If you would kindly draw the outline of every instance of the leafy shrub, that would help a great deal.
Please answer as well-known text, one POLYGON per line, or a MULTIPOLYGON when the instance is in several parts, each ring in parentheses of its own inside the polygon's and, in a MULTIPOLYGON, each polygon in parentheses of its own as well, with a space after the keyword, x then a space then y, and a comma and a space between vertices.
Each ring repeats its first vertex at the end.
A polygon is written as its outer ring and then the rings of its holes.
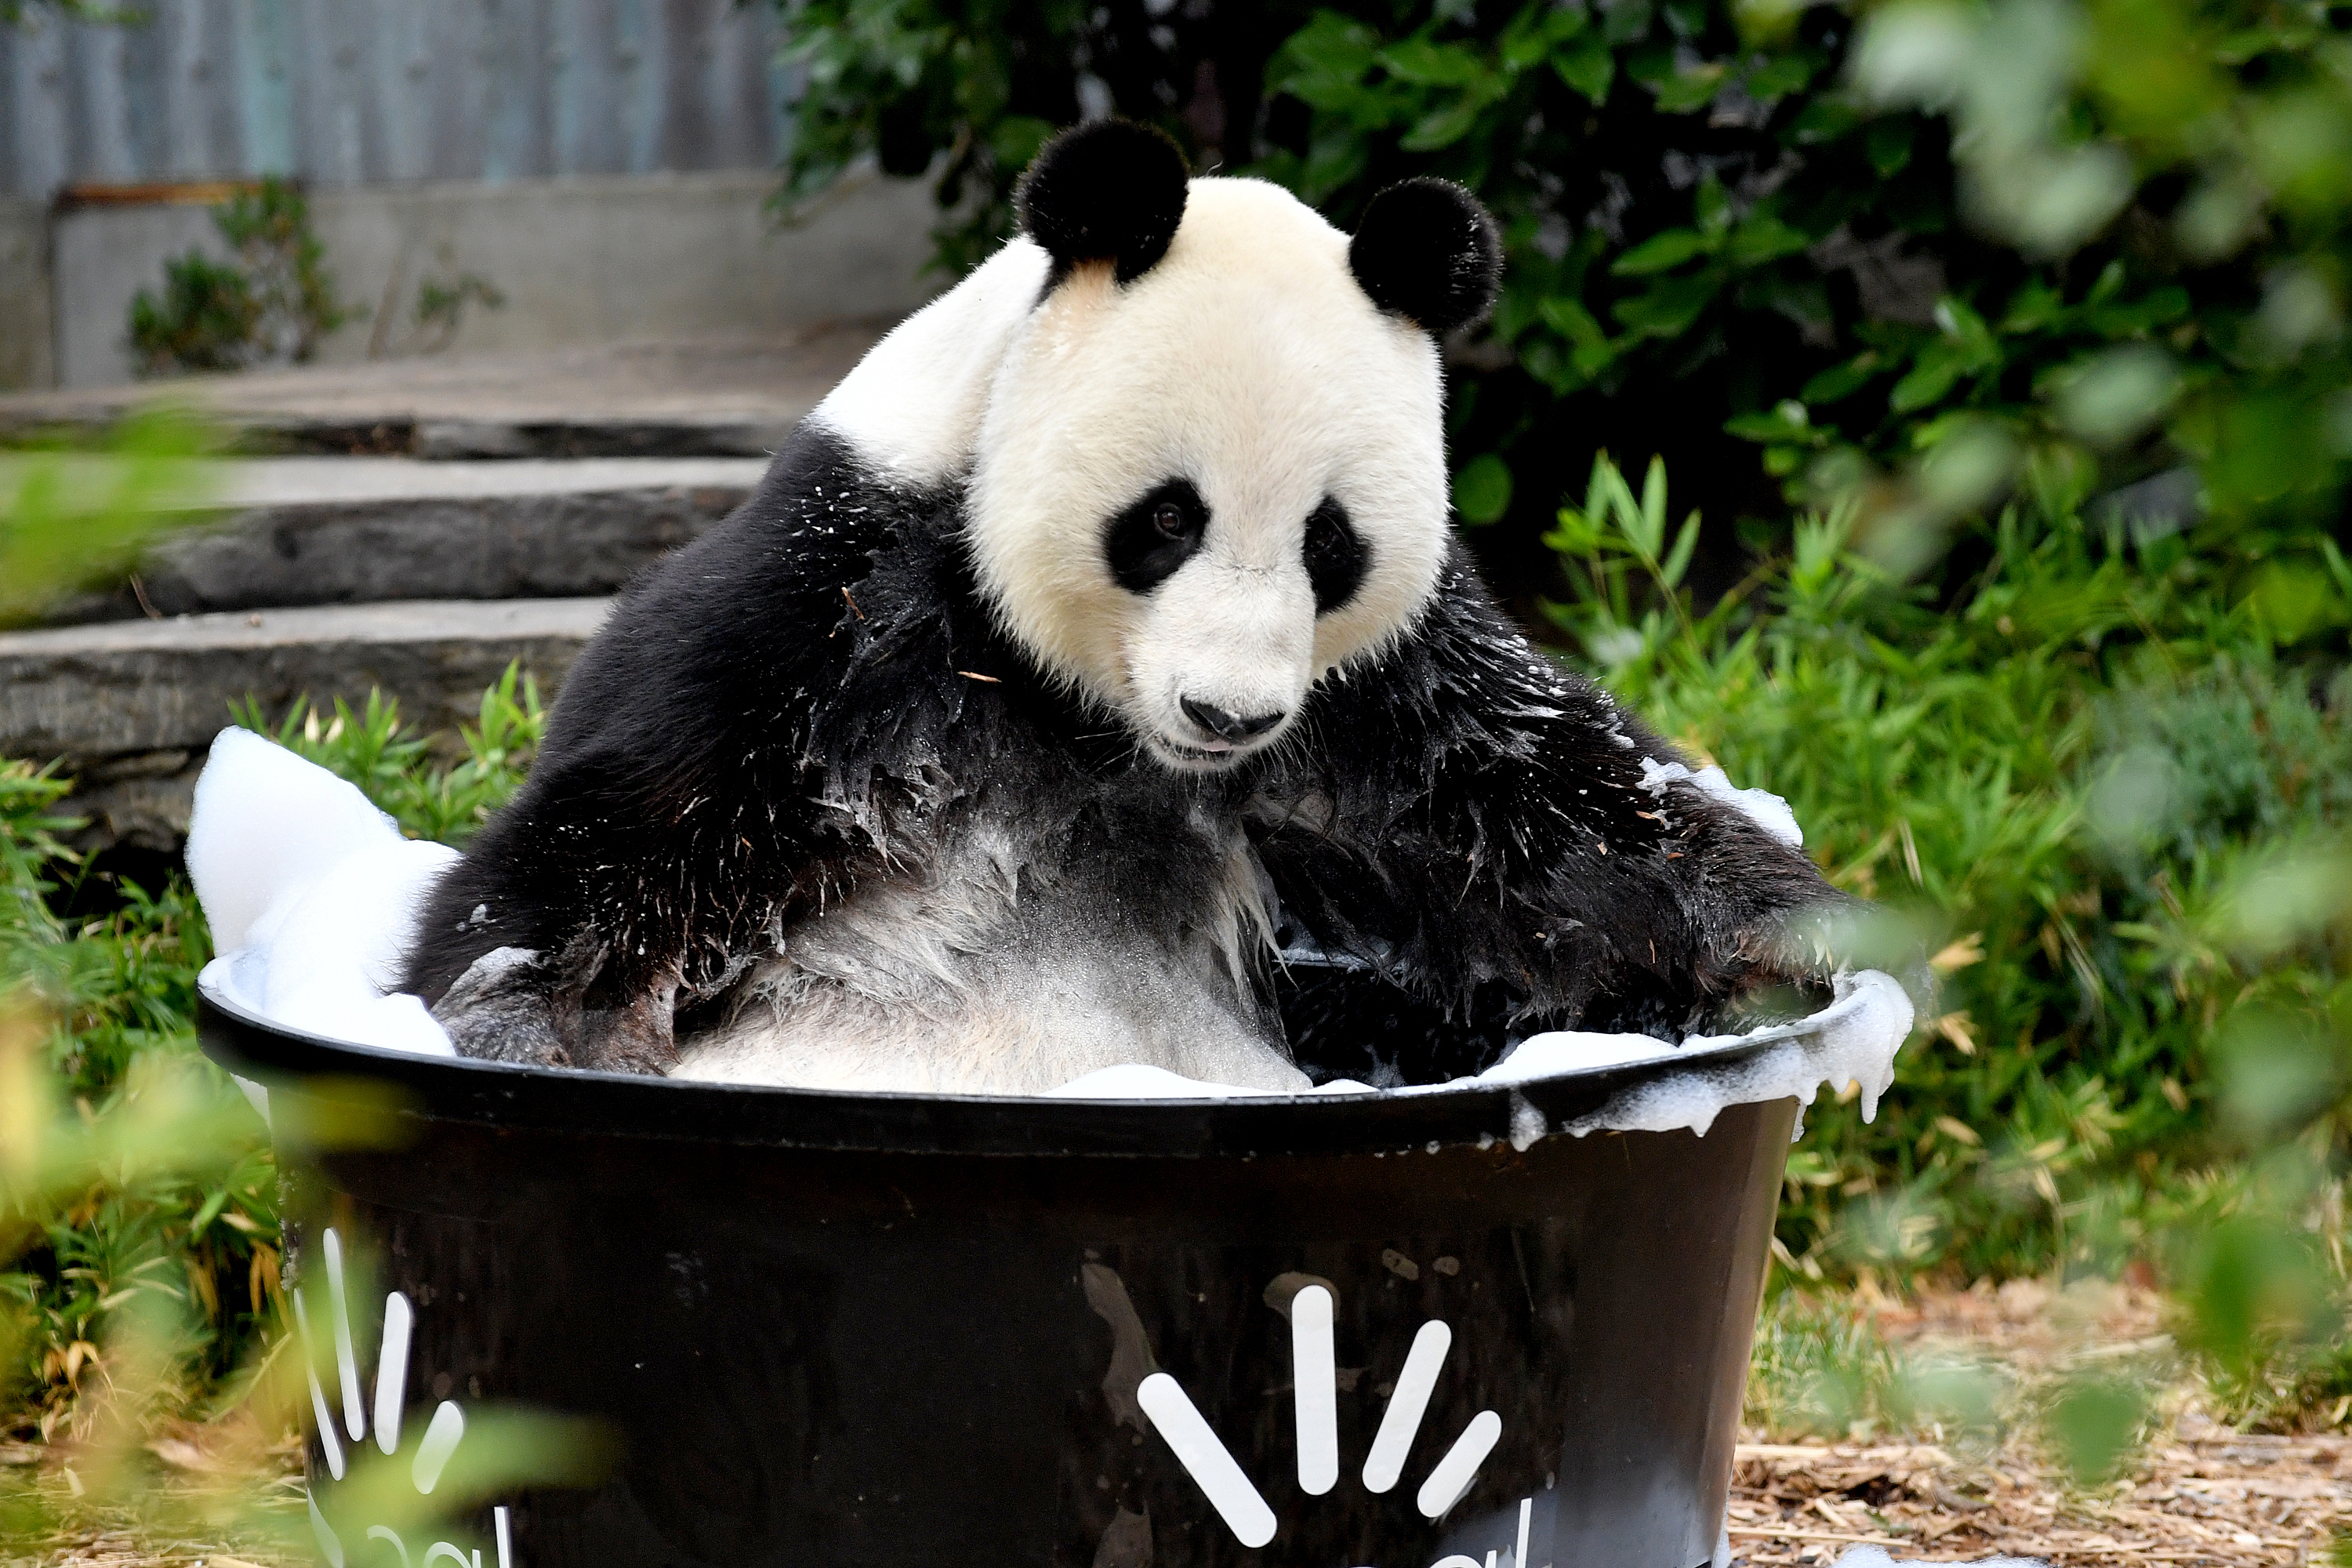
POLYGON ((184 371, 217 371, 241 369, 253 356, 263 310, 241 268, 192 251, 166 261, 164 291, 160 298, 142 289, 131 302, 130 340, 142 374, 152 375, 184 371))
POLYGON ((1897 1061, 1897 1088, 1866 1127, 1848 1106, 1817 1107, 1791 1163, 1780 1235, 1797 1267, 1811 1272, 2004 1274, 2053 1265, 2116 1269, 2130 1257, 2171 1257, 2166 1235, 2210 1232, 2219 1215, 2157 1194, 2338 1116, 2352 1036, 2352 972, 2344 965, 2352 884, 2352 679, 2287 659, 2254 602, 2230 603, 2220 570, 2178 536, 2136 542, 2128 531, 2011 510, 1967 542, 1978 563, 1960 598, 1943 603, 1893 578, 1852 549, 1853 509, 1797 522, 1792 553, 1706 607, 1680 581, 1700 520, 1670 529, 1664 474, 1654 469, 1639 497, 1605 461, 1550 535, 1572 593, 1549 611, 1602 680, 1671 736, 1790 800, 1830 879, 1894 913, 1893 952, 1919 943, 1943 976, 1937 1009, 1897 1061))
POLYGON ((0 765, 0 1409, 11 1424, 27 1408, 46 1436, 66 1421, 85 1431, 95 1410, 80 1395, 110 1385, 100 1373, 118 1329, 163 1325, 182 1369, 170 1380, 172 1400, 191 1401, 273 1311, 278 1276, 276 1185, 264 1129, 225 1079, 191 1058, 195 974, 210 945, 184 881, 153 892, 127 883, 118 910, 67 927, 47 900, 78 868, 56 836, 74 824, 53 814, 67 783, 17 762, 0 765))
MULTIPOLYGON (((1727 16, 1701 4, 1486 6, 1197 7, 1158 20, 1135 8, 1007 8, 835 0, 786 10, 793 48, 812 66, 787 190, 805 194, 869 148, 894 172, 919 172, 941 150, 940 259, 960 269, 1009 233, 1010 184, 1049 132, 1091 105, 1160 122, 1193 148, 1197 163, 1276 179, 1347 226, 1381 184, 1422 173, 1465 182, 1497 212, 1510 256, 1491 333, 1460 364, 1457 446, 1467 457, 1465 517, 1492 522, 1519 497, 1521 517, 1542 517, 1596 445, 1671 451, 1678 473, 1720 472, 1747 509, 1773 501, 1748 451, 1717 427, 1734 414, 1763 411, 1836 360, 1839 339, 1864 319, 1862 295, 1804 254, 1842 228, 1876 245, 1892 220, 1873 201, 1937 214, 1938 149, 1919 149, 1920 185, 1889 192, 1873 168, 1909 165, 1917 127, 1866 137, 1859 115, 1807 115, 1810 85, 1830 85, 1849 26, 1841 13, 1819 8, 1785 46, 1748 50, 1727 16)), ((1925 321, 1934 289, 1890 307, 1925 321)))
MULTIPOLYGON (((2001 0, 1979 9, 1936 0, 1911 0, 1876 12, 1856 53, 1856 84, 1878 102, 1925 106, 1949 119, 1958 137, 1961 208, 1986 232, 2035 257, 2066 259, 2040 275, 2098 278, 2105 311, 2132 317, 2134 344, 2084 359, 2032 390, 2060 427, 2095 446, 2114 447, 2159 426, 2165 453, 2197 463, 2211 509, 2230 524, 2325 522, 2339 511, 2352 455, 2352 362, 2343 331, 2352 189, 2342 176, 2352 139, 2352 17, 2339 5, 2097 0, 2080 9, 2058 0, 2001 0)), ((2034 304, 2012 296, 2007 317, 2030 319, 2034 304)))
POLYGON ((129 342, 142 374, 234 370, 262 363, 302 362, 310 358, 320 338, 350 318, 350 311, 338 302, 321 244, 310 227, 306 201, 298 185, 276 176, 266 176, 255 188, 240 191, 213 209, 214 225, 236 258, 225 264, 194 250, 168 262, 163 296, 142 289, 129 310, 129 342))
MULTIPOLYGON (((194 981, 211 946, 191 889, 180 877, 155 892, 124 881, 112 912, 68 925, 52 911, 84 868, 59 837, 77 824, 54 813, 68 782, 22 763, 0 763, 0 1433, 19 1418, 82 1430, 96 1417, 84 1384, 121 1333, 161 1335, 170 1349, 156 1369, 161 1414, 187 1407, 280 1317, 276 1180, 266 1131, 228 1083, 194 1050, 194 981)), ((544 724, 536 682, 512 667, 482 698, 479 723, 455 736, 457 762, 400 724, 395 705, 373 693, 359 710, 339 701, 327 722, 305 701, 273 726, 249 703, 236 718, 356 784, 413 835, 461 844, 517 786, 544 724)))
MULTIPOLYGON (((2298 636, 2345 625, 2352 596, 2305 568, 2344 493, 2352 441, 2343 253, 2352 188, 2338 176, 2352 134, 2346 12, 2339 5, 2102 0, 2079 12, 2063 0, 1910 0, 1873 12, 1859 43, 1855 8, 1762 0, 1351 0, 1349 4, 1148 7, 813 0, 783 7, 789 53, 810 68, 785 195, 808 195, 869 151, 893 174, 935 171, 940 263, 961 270, 1008 232, 1011 181, 1054 126, 1107 110, 1158 122, 1186 142, 1200 165, 1276 179, 1346 225, 1378 186, 1412 174, 1458 178, 1496 209, 1509 253, 1503 298, 1488 330, 1454 353, 1457 506, 1472 524, 1511 520, 1480 548, 1515 597, 1533 592, 1548 564, 1534 543, 1596 449, 1661 454, 1706 510, 1765 547, 1786 542, 1781 499, 1858 501, 1861 542, 1906 572, 1934 563, 1944 530, 2013 494, 2053 518, 2139 479, 2116 504, 2167 530, 2210 507, 2217 521, 2198 542, 2258 589, 2297 594, 2298 636)), ((1738 575, 1728 530, 1696 568, 1717 589, 1738 575)))
POLYGON ((461 846, 519 786, 543 732, 545 715, 535 679, 510 663, 497 684, 483 692, 477 724, 462 727, 456 740, 465 756, 452 765, 436 752, 435 740, 402 725, 396 702, 373 690, 359 710, 337 698, 330 720, 306 699, 298 699, 275 726, 251 700, 232 709, 236 722, 271 739, 359 786, 379 808, 394 817, 410 837, 461 846))
POLYGON ((413 311, 419 337, 413 352, 427 354, 442 352, 456 339, 469 303, 489 310, 502 310, 507 300, 503 291, 483 276, 468 272, 446 278, 428 277, 420 280, 413 311))

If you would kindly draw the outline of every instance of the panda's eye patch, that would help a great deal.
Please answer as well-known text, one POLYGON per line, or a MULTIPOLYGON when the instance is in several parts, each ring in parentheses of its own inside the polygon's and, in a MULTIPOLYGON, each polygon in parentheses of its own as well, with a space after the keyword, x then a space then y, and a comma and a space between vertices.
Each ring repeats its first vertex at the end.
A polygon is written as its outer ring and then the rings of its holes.
POLYGON ((1209 521, 1207 509, 1193 486, 1183 479, 1165 482, 1138 500, 1111 521, 1104 542, 1107 563, 1116 582, 1130 592, 1145 595, 1173 574, 1200 549, 1209 521))
POLYGON ((1315 597, 1316 611, 1318 616, 1341 607, 1354 595, 1366 573, 1369 551, 1352 526, 1345 510, 1335 499, 1327 498, 1306 520, 1304 557, 1315 597))

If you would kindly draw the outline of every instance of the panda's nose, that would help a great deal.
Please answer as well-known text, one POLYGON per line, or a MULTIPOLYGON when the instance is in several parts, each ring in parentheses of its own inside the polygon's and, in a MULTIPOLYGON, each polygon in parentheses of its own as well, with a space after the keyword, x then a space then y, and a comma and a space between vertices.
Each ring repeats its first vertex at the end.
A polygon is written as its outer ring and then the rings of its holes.
POLYGON ((1184 698, 1180 700, 1183 713, 1204 731, 1226 742, 1237 743, 1262 735, 1280 723, 1284 716, 1280 711, 1255 716, 1240 716, 1220 707, 1184 698))

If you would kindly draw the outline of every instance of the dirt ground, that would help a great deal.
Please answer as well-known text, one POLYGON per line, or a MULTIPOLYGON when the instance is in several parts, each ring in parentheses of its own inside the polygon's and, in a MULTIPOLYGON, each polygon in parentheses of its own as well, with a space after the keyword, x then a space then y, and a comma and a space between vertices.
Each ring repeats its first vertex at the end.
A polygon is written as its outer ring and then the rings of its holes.
MULTIPOLYGON (((2166 1426, 2118 1482, 2090 1493, 2070 1488, 2026 1435, 1980 1453, 1953 1442, 1745 1443, 1738 1449, 1728 1522, 1735 1563, 1759 1568, 1831 1563, 1858 1544, 1880 1544, 1896 1560, 1970 1561, 2002 1555, 2042 1559, 2065 1568, 2142 1563, 2221 1565, 2231 1568, 2326 1563, 2336 1532, 2352 1525, 2352 1436, 2247 1436, 2214 1424, 2185 1384, 2166 1403, 2166 1426)), ((2099 1288, 2058 1296, 2030 1281, 1874 1307, 1883 1334, 1903 1349, 1994 1359, 2029 1379, 2097 1360, 2163 1354, 2161 1301, 2147 1291, 2099 1288)), ((182 1529, 167 1539, 120 1519, 35 1542, 0 1540, 0 1568, 290 1568, 298 1560, 252 1545, 254 1536, 182 1529)), ((170 1439, 151 1448, 174 1491, 215 1491, 227 1480, 201 1443, 170 1439)), ((270 1498, 281 1516, 300 1507, 289 1447, 275 1447, 273 1472, 245 1492, 270 1498)), ((0 1443, 0 1465, 38 1474, 45 1490, 71 1484, 57 1457, 0 1443)))
MULTIPOLYGON (((2240 1568, 2327 1562, 2329 1543, 2352 1521, 2352 1438, 2337 1434, 2284 1436, 2236 1433, 2214 1423, 2200 1406, 2194 1387, 2182 1385, 2164 1403, 2165 1426, 2115 1484, 2088 1493, 2070 1487, 2028 1436, 2015 1436, 1990 1453, 1967 1453, 1955 1443, 1744 1444, 1738 1449, 1728 1525, 1735 1563, 1765 1565, 1829 1563, 1859 1543, 1879 1544, 1895 1560, 1968 1561, 2002 1555, 2042 1559, 2054 1564, 2201 1563, 2240 1568)), ((2029 1378, 2104 1360, 2163 1354, 2162 1301, 2148 1291, 2095 1287, 2060 1297, 2032 1281, 2014 1281, 1997 1291, 1983 1288, 1876 1310, 1882 1333, 1906 1350, 1985 1357, 2029 1378)))
POLYGON ((1826 1563, 1858 1543, 1880 1543, 1897 1560, 1968 1561, 2000 1555, 2033 1557, 2065 1565, 2141 1562, 2224 1564, 2294 1564, 2322 1561, 2352 1497, 2352 1442, 2336 1436, 2290 1438, 2239 1436, 2215 1430, 2158 1446, 2127 1483, 2102 1495, 2070 1494, 2041 1466, 2019 1460, 1964 1463, 1937 1446, 1744 1445, 1739 1448, 1729 1522, 1735 1564, 1826 1563))

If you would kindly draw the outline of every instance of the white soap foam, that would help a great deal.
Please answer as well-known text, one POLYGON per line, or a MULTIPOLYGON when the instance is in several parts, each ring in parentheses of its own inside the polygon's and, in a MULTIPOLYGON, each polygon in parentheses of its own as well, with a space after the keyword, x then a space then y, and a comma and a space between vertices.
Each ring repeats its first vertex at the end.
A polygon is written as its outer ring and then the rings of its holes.
POLYGON ((1603 1034, 1555 1030, 1530 1037, 1493 1067, 1465 1081, 1486 1085, 1520 1083, 1571 1071, 1632 1063, 1676 1055, 1677 1047, 1650 1036, 1636 1034, 1603 1034))
MULTIPOLYGON (((1868 971, 1835 979, 1833 1003, 1806 1019, 1738 1035, 1690 1037, 1678 1047, 1645 1035, 1553 1032, 1531 1037, 1479 1076, 1382 1092, 1348 1079, 1320 1085, 1310 1095, 1442 1092, 1476 1087, 1519 1086, 1571 1072, 1644 1062, 1675 1062, 1674 1068, 1622 1091, 1596 1111, 1553 1128, 1532 1101, 1515 1091, 1502 1136, 1522 1151, 1553 1130, 1580 1136, 1595 1131, 1687 1130, 1704 1136, 1726 1107, 1791 1098, 1809 1107, 1825 1084, 1837 1093, 1851 1082, 1859 1087, 1864 1121, 1874 1120, 1878 1100, 1892 1084, 1895 1057, 1915 1024, 1914 1005, 1898 983, 1881 972, 1868 971), (1740 1059, 1723 1060, 1737 1047, 1740 1059)), ((1047 1092, 1047 1097, 1093 1100, 1263 1097, 1264 1091, 1191 1079, 1156 1067, 1125 1064, 1097 1070, 1047 1092)))
MULTIPOLYGON (((1043 1093, 1042 1098, 1093 1100, 1174 1100, 1265 1096, 1266 1090, 1192 1079, 1155 1066, 1129 1063, 1096 1069, 1043 1093)), ((1312 1096, 1380 1093, 1376 1088, 1355 1080, 1339 1079, 1320 1085, 1305 1092, 1312 1096)))
POLYGON ((1859 1086, 1864 1119, 1874 1120, 1879 1099, 1893 1082, 1895 1056, 1914 1027, 1915 1013, 1910 998, 1894 978, 1876 970, 1838 978, 1832 1005, 1798 1023, 1769 1026, 1744 1036, 1695 1037, 1685 1041, 1677 1053, 1693 1058, 1686 1065, 1625 1089, 1592 1114, 1568 1122, 1561 1130, 1581 1136, 1595 1131, 1691 1131, 1703 1136, 1727 1106, 1793 1098, 1809 1107, 1824 1084, 1835 1094, 1851 1082, 1859 1086), (1752 1047, 1761 1041, 1766 1048, 1743 1052, 1737 1060, 1709 1062, 1707 1053, 1732 1047, 1752 1047))
POLYGON ((1803 829, 1783 798, 1761 787, 1740 789, 1732 785, 1722 767, 1711 765, 1694 772, 1681 763, 1661 763, 1644 755, 1642 787, 1661 797, 1671 784, 1686 781, 1704 793, 1722 800, 1744 813, 1769 834, 1793 847, 1802 847, 1803 829))
POLYGON ((289 889, 314 882, 321 871, 347 854, 400 837, 396 826, 353 785, 259 735, 234 726, 219 731, 196 785, 185 862, 213 933, 216 951, 227 953, 248 944, 253 928, 289 889))
POLYGON ((220 952, 204 977, 247 1009, 285 1026, 339 1041, 427 1055, 454 1056, 449 1039, 418 997, 396 993, 401 958, 431 887, 459 856, 446 846, 410 840, 354 786, 259 735, 234 727, 220 732, 198 782, 187 849, 190 874, 220 952))

